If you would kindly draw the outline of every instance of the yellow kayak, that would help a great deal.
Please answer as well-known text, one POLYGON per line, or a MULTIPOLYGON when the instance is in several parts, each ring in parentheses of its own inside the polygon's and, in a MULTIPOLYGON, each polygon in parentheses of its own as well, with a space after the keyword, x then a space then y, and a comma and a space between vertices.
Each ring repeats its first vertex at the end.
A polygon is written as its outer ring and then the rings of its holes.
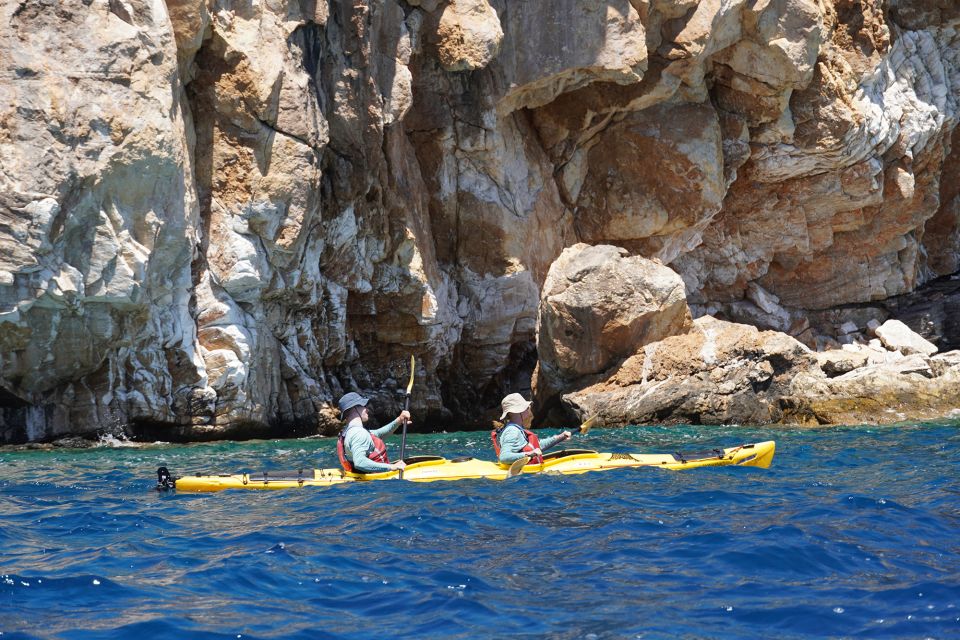
MULTIPOLYGON (((736 465, 769 468, 775 452, 775 441, 757 443, 699 453, 638 454, 634 453, 604 453, 583 449, 562 450, 545 454, 543 464, 528 464, 522 468, 522 473, 573 474, 633 467, 652 467, 674 470, 679 470, 703 467, 736 465)), ((253 473, 210 475, 195 474, 173 479, 164 466, 158 469, 158 489, 174 488, 180 491, 213 492, 228 489, 276 490, 303 487, 322 487, 350 482, 399 479, 399 471, 370 474, 348 473, 338 468, 278 472, 268 471, 253 473)), ((448 459, 433 456, 408 457, 402 480, 425 482, 445 480, 480 479, 503 480, 512 475, 508 466, 493 462, 469 458, 448 459)))

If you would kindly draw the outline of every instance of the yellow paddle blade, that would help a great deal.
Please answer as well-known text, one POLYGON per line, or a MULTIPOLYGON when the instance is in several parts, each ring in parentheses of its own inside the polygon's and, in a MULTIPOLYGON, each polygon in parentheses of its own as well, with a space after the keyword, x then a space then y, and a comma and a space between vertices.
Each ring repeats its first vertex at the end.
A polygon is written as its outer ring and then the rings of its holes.
POLYGON ((512 463, 508 471, 507 477, 510 478, 517 476, 521 473, 525 465, 529 462, 531 458, 527 456, 523 456, 517 460, 512 463))
POLYGON ((410 375, 408 384, 406 388, 406 395, 409 396, 411 392, 414 382, 415 359, 413 355, 411 355, 410 360, 410 375))
POLYGON ((590 430, 593 424, 599 416, 599 413, 596 413, 580 425, 579 430, 580 435, 586 435, 590 430))

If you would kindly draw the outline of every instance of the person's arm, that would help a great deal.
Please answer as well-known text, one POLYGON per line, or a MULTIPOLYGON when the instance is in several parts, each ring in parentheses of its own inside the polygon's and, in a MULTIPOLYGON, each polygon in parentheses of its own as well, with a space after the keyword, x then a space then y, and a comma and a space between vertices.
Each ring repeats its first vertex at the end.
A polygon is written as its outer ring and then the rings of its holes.
POLYGON ((374 473, 392 470, 393 466, 387 463, 376 462, 370 459, 367 455, 371 442, 369 435, 364 429, 358 428, 353 428, 346 438, 345 447, 350 450, 355 471, 362 473, 374 473))
POLYGON ((570 434, 567 430, 558 434, 540 440, 540 446, 542 451, 545 451, 555 445, 570 438, 570 434))
POLYGON ((501 450, 500 448, 499 462, 508 465, 526 455, 522 450, 527 443, 525 436, 520 428, 512 427, 503 430, 500 437, 501 450))
POLYGON ((410 414, 405 409, 395 420, 380 428, 369 432, 378 437, 383 438, 391 434, 399 427, 403 424, 403 419, 406 418, 409 422, 410 414))

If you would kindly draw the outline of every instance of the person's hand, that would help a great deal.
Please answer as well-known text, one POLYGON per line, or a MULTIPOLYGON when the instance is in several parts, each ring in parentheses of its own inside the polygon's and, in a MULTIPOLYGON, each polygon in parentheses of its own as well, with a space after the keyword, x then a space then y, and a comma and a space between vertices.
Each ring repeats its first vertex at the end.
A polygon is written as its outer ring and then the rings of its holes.
POLYGON ((571 438, 571 432, 569 431, 564 431, 560 434, 561 438, 561 442, 567 440, 571 438))
POLYGON ((531 457, 538 457, 542 456, 542 452, 540 448, 539 447, 534 449, 533 450, 533 451, 529 453, 531 457))
POLYGON ((403 422, 407 423, 411 423, 411 415, 409 411, 403 409, 397 419, 403 422))
POLYGON ((390 464, 391 471, 392 470, 401 470, 405 468, 407 464, 403 461, 401 460, 390 464))

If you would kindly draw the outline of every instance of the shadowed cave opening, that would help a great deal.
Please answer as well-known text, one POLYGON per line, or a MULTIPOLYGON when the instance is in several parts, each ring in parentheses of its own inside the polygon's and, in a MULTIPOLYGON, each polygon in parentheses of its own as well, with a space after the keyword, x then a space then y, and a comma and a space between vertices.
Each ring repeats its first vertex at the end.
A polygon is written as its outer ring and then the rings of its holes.
POLYGON ((30 405, 24 400, 0 385, 0 443, 17 444, 28 442, 27 422, 30 405))

